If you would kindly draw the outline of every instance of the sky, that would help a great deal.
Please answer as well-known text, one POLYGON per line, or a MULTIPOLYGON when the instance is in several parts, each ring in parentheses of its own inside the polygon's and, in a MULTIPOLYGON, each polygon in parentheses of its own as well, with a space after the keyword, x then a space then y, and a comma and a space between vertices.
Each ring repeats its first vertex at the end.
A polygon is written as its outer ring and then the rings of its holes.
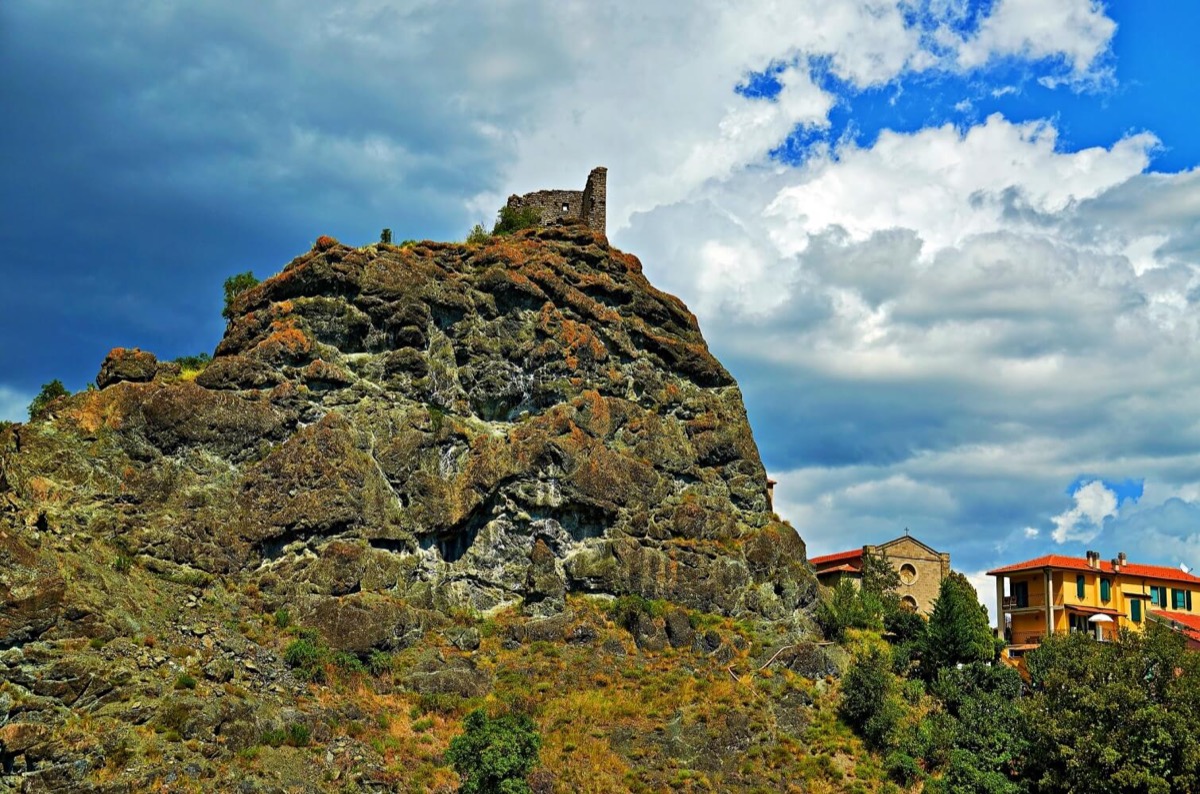
POLYGON ((212 350, 222 334, 221 282, 238 271, 270 276, 322 234, 364 245, 389 226, 396 238, 462 239, 475 222, 489 224, 507 195, 545 187, 579 188, 592 166, 608 166, 610 241, 642 258, 648 278, 692 307, 713 350, 740 382, 781 514, 802 534, 812 555, 888 540, 908 529, 973 578, 986 602, 994 593, 986 569, 1044 554, 1127 553, 1135 562, 1200 565, 1200 135, 1194 76, 1200 72, 1200 5, 1190 0, 722 0, 617 2, 613 0, 178 2, 8 0, 0 5, 0 247, 0 418, 19 420, 41 385, 55 378, 81 390, 112 346, 140 346, 166 358, 212 350))

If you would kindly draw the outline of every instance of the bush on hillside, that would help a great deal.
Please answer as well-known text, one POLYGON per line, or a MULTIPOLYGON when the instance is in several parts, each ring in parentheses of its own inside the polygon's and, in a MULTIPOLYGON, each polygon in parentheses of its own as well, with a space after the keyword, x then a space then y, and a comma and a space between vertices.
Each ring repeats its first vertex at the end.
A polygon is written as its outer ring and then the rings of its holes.
POLYGON ((462 783, 460 791, 466 794, 528 794, 531 790, 524 778, 537 763, 541 740, 531 718, 525 714, 510 713, 494 718, 481 709, 469 713, 464 722, 464 733, 452 739, 445 756, 460 776, 462 783))
POLYGON ((509 234, 522 229, 536 227, 541 221, 540 211, 533 207, 512 208, 506 205, 499 210, 492 232, 495 236, 509 234))

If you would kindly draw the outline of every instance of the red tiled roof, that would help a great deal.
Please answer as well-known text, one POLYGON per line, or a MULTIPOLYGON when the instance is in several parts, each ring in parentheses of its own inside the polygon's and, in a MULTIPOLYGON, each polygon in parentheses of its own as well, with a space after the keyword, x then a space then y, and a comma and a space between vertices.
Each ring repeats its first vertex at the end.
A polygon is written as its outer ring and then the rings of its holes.
POLYGON ((1173 622, 1182 633, 1194 640, 1200 642, 1200 616, 1187 613, 1152 610, 1148 614, 1153 617, 1173 622))
POLYGON ((809 563, 815 567, 820 567, 837 563, 847 563, 861 559, 863 553, 861 548, 853 550, 810 558, 809 563))
MULTIPOLYGON (((1086 559, 1059 555, 1046 555, 1037 558, 988 571, 988 575, 995 575, 1048 568, 1085 571, 1095 570, 1090 568, 1086 559)), ((1186 582, 1200 584, 1200 577, 1186 573, 1179 569, 1166 566, 1126 563, 1117 574, 1126 576, 1186 582)), ((1112 562, 1102 560, 1099 564, 1099 571, 1106 573, 1113 573, 1112 562)))

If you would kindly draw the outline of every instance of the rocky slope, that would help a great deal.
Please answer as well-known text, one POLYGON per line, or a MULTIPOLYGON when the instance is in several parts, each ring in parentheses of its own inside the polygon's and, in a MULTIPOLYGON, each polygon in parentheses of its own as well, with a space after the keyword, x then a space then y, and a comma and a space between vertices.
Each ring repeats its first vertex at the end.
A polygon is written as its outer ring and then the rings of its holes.
MULTIPOLYGON (((500 616, 505 632, 494 652, 513 651, 531 638, 564 642, 573 636, 594 655, 615 628, 634 654, 683 649, 699 658, 750 659, 750 625, 768 626, 779 645, 802 634, 816 590, 799 536, 771 513, 764 473, 735 382, 707 350, 694 318, 680 301, 651 287, 636 260, 579 225, 527 231, 481 245, 427 244, 350 248, 328 238, 234 302, 227 331, 208 367, 195 374, 136 350, 114 350, 101 366, 97 389, 55 401, 37 421, 0 430, 0 790, 212 789, 213 780, 240 781, 243 790, 326 790, 345 768, 387 769, 387 752, 355 752, 362 739, 339 731, 356 696, 332 703, 285 665, 280 651, 296 634, 338 653, 344 668, 391 653, 386 693, 497 697, 497 676, 480 664, 480 621, 500 616), (245 755, 291 725, 304 725, 307 773, 292 780, 245 755), (622 596, 641 607, 612 620, 588 605, 622 596)), ((386 789, 390 784, 360 773, 354 785, 386 789)), ((826 665, 810 652, 803 665, 826 665)))

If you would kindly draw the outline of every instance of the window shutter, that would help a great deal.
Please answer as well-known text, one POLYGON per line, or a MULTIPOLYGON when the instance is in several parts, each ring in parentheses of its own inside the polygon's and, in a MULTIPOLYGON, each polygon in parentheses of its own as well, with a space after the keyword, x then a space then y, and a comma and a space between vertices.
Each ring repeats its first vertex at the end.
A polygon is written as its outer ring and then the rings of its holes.
POLYGON ((1186 592, 1186 609, 1191 612, 1192 609, 1192 593, 1189 589, 1186 592))
POLYGON ((1109 602, 1111 595, 1111 582, 1107 579, 1101 579, 1100 590, 1101 600, 1105 602, 1109 602))
POLYGON ((1076 582, 1077 598, 1082 600, 1085 595, 1085 577, 1082 575, 1077 575, 1076 582))
POLYGON ((1131 599, 1130 603, 1131 605, 1131 619, 1136 623, 1141 622, 1141 601, 1138 599, 1131 599))

